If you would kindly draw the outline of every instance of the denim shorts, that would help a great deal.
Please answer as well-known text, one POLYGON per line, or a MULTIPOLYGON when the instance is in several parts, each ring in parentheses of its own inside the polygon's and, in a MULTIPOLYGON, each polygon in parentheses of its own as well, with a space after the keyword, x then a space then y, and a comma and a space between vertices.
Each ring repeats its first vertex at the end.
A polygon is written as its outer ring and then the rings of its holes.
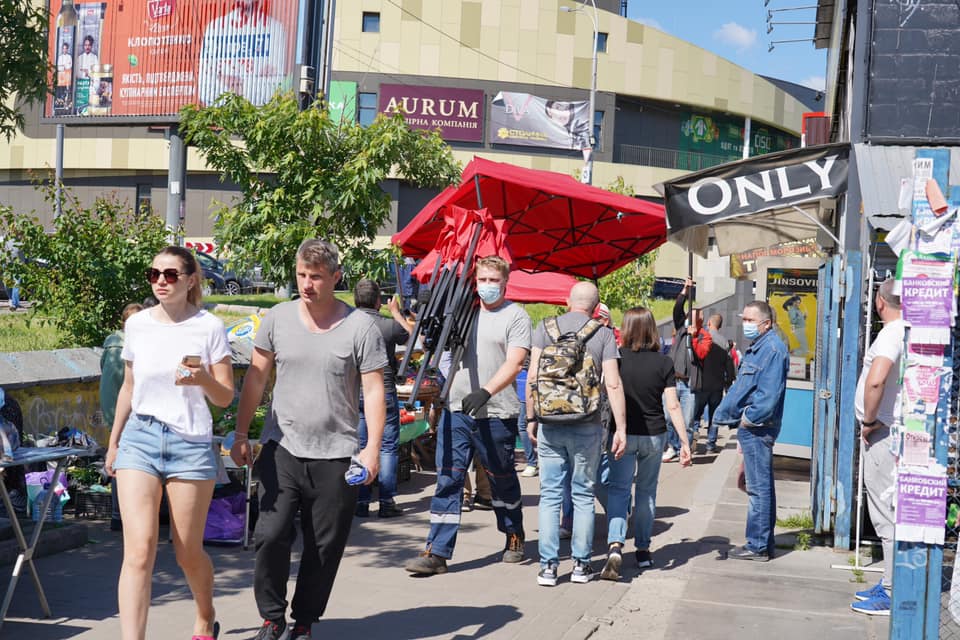
POLYGON ((188 442, 164 423, 150 416, 131 413, 121 435, 114 470, 127 469, 143 471, 164 480, 174 479, 187 480, 214 480, 217 476, 218 466, 217 455, 210 442, 204 443, 188 442))

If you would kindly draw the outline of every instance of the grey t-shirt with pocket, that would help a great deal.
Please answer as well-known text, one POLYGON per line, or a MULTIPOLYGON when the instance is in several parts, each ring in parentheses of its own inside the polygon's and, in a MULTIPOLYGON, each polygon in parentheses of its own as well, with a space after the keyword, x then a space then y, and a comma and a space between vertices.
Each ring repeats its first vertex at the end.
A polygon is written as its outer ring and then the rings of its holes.
POLYGON ((323 333, 313 333, 307 329, 299 315, 300 301, 290 301, 275 306, 263 319, 254 341, 255 347, 275 354, 276 377, 272 401, 261 438, 262 442, 275 441, 296 457, 315 459, 345 458, 354 454, 358 447, 359 398, 361 389, 361 374, 384 368, 388 363, 382 334, 370 316, 351 307, 348 316, 336 327, 323 333))
MULTIPOLYGON (((494 310, 480 309, 478 321, 473 333, 468 339, 461 362, 454 372, 449 395, 449 405, 452 411, 460 411, 463 398, 490 380, 505 361, 508 349, 517 347, 529 350, 531 342, 531 321, 525 310, 519 305, 506 301, 494 310)), ((516 418, 519 414, 519 399, 517 395, 515 385, 511 383, 492 397, 478 412, 476 417, 481 419, 492 417, 504 419, 516 418)))

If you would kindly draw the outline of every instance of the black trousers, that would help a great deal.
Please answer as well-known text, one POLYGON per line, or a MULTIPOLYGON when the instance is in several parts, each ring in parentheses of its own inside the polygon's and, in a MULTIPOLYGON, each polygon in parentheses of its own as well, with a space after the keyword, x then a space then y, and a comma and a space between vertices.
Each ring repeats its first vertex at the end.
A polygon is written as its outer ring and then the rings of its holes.
POLYGON ((254 582, 255 599, 262 619, 277 622, 285 618, 287 582, 290 574, 291 548, 296 537, 295 516, 300 513, 303 548, 291 609, 294 621, 308 624, 318 621, 324 613, 347 541, 357 501, 358 489, 345 484, 344 475, 349 466, 349 458, 328 460, 296 458, 272 440, 265 445, 257 462, 260 480, 259 493, 260 511, 255 531, 256 551, 254 582))

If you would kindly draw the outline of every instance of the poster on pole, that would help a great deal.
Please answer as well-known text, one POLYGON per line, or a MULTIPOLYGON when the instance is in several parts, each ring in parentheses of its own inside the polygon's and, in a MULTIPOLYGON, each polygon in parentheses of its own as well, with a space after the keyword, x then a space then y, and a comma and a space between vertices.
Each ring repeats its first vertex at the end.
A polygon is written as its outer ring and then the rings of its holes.
POLYGON ((908 467, 901 467, 897 476, 896 515, 895 535, 898 541, 921 542, 931 544, 944 544, 947 481, 945 468, 939 465, 932 465, 928 468, 908 467))
POLYGON ((791 362, 791 373, 789 377, 807 379, 808 365, 813 360, 817 341, 817 303, 818 271, 814 269, 779 269, 769 268, 767 272, 767 300, 776 313, 778 330, 790 350, 791 362))
POLYGON ((954 261, 938 259, 934 256, 915 252, 903 252, 898 265, 898 279, 901 285, 901 299, 903 318, 911 327, 911 342, 921 344, 949 344, 952 320, 956 312, 954 290, 954 261))
POLYGON ((51 0, 50 54, 55 63, 51 79, 52 93, 44 111, 45 120, 64 123, 99 122, 175 122, 180 109, 187 104, 212 105, 226 91, 240 95, 259 107, 280 91, 292 89, 298 3, 267 0, 109 0, 102 2, 75 2, 71 0, 51 0))

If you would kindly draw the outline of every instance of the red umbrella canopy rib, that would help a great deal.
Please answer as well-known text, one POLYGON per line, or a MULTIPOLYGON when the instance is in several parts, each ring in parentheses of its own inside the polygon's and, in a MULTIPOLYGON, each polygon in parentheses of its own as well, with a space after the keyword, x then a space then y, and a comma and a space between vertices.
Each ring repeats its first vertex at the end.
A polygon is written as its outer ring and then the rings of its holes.
POLYGON ((445 191, 427 205, 394 240, 408 256, 419 257, 434 246, 444 225, 444 208, 453 205, 472 210, 486 208, 494 219, 504 219, 505 244, 513 258, 513 268, 534 272, 554 272, 596 279, 603 276, 656 248, 666 240, 665 213, 662 205, 613 193, 581 183, 563 174, 536 170, 475 158, 465 169, 460 187, 445 191))

